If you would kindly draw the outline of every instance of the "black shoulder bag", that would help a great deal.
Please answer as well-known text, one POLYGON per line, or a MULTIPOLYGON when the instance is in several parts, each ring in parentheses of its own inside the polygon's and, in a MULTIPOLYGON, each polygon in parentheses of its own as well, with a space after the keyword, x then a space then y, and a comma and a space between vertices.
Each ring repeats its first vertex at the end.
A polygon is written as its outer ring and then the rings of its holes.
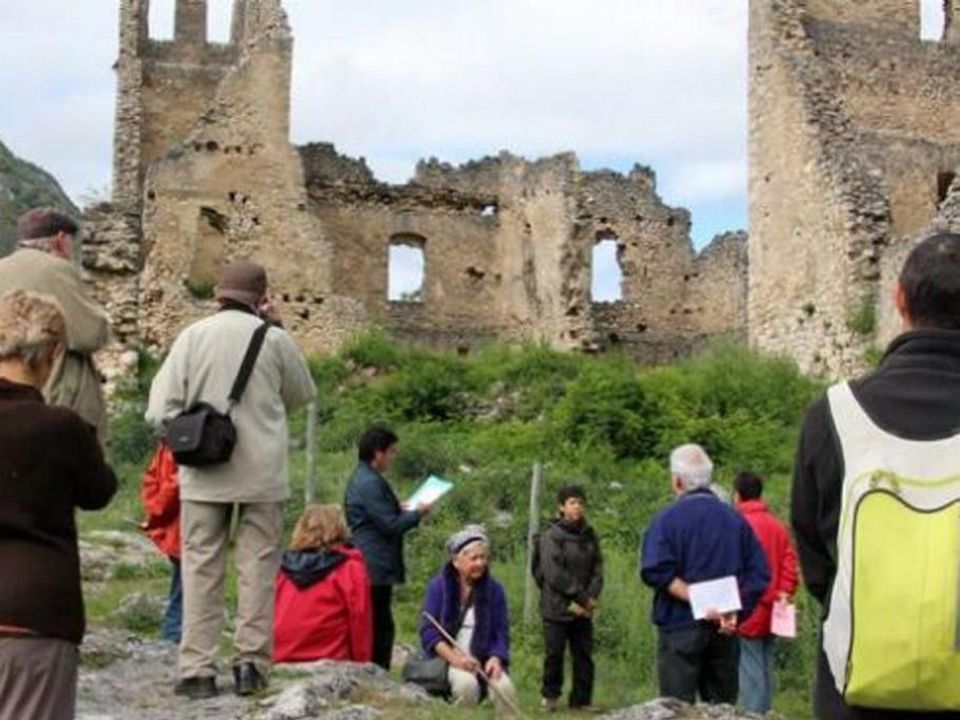
POLYGON ((174 418, 167 424, 165 438, 178 465, 194 467, 205 467, 224 463, 230 459, 237 440, 236 429, 230 417, 233 406, 239 402, 249 380, 269 327, 269 323, 263 323, 253 334, 228 398, 228 408, 226 413, 221 413, 207 402, 198 402, 174 418))

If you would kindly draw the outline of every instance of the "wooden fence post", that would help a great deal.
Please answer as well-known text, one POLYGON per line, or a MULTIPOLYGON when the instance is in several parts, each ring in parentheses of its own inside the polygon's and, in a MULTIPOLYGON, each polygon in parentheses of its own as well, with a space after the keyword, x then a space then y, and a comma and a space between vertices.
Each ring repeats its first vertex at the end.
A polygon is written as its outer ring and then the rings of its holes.
POLYGON ((527 552, 523 617, 525 624, 532 625, 536 619, 537 587, 532 575, 532 564, 534 548, 534 543, 539 527, 541 497, 543 477, 543 468, 541 463, 536 463, 533 467, 530 494, 530 505, 528 523, 527 552))
POLYGON ((317 408, 316 401, 312 401, 307 407, 306 446, 306 461, 305 502, 307 505, 311 504, 315 501, 316 493, 316 445, 317 423, 317 408))

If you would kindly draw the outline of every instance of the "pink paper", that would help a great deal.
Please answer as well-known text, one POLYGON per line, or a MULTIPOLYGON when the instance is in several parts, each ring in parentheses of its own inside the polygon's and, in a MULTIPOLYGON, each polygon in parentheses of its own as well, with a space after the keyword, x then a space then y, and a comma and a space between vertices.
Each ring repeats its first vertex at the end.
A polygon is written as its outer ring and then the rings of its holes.
POLYGON ((797 633, 796 620, 796 607, 790 602, 774 602, 772 613, 771 632, 777 636, 787 638, 796 638, 797 633))

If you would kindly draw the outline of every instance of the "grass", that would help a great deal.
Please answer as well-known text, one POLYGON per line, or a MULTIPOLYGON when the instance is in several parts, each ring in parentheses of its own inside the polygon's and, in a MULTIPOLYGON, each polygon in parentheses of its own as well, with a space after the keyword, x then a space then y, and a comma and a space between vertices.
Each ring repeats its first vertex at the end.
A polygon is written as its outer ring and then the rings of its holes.
MULTIPOLYGON (((534 462, 544 462, 546 487, 540 520, 552 514, 551 494, 563 483, 575 479, 587 488, 590 520, 599 533, 605 557, 606 587, 596 625, 597 703, 606 708, 620 707, 655 697, 655 632, 649 621, 650 591, 637 579, 637 540, 654 513, 671 501, 664 458, 680 442, 697 441, 706 447, 715 461, 717 482, 728 487, 736 470, 751 469, 768 478, 766 497, 778 514, 785 515, 796 434, 805 407, 823 386, 801 375, 789 360, 764 357, 736 345, 719 345, 694 360, 655 370, 641 371, 625 358, 613 355, 596 358, 559 353, 543 347, 508 348, 494 345, 466 358, 398 345, 378 332, 362 336, 336 356, 310 360, 318 387, 320 427, 317 439, 317 501, 339 503, 355 460, 355 438, 371 421, 389 422, 401 436, 400 455, 390 477, 403 497, 431 471, 453 479, 457 489, 407 541, 408 584, 397 589, 395 607, 399 643, 415 646, 417 617, 425 585, 444 563, 443 544, 448 534, 469 521, 485 522, 493 538, 492 572, 506 587, 512 619, 513 662, 511 671, 526 709, 538 704, 543 641, 538 623, 526 628, 522 621, 529 477, 534 462)), ((139 478, 152 448, 152 436, 140 420, 145 392, 157 363, 146 359, 140 377, 122 388, 113 418, 111 451, 121 477, 121 491, 106 512, 81 515, 80 529, 130 529, 139 518, 139 478)), ((776 709, 790 717, 807 718, 816 642, 817 605, 802 593, 800 638, 779 645, 776 709)), ((166 592, 166 578, 148 576, 115 580, 87 598, 91 624, 110 624, 112 608, 130 591, 166 592)), ((289 530, 303 506, 306 460, 303 444, 305 417, 292 418, 290 468, 294 495, 284 511, 289 530)), ((227 586, 227 607, 235 604, 235 580, 232 571, 227 586)), ((444 717, 444 710, 432 706, 424 717, 444 717)), ((489 717, 489 710, 464 715, 458 708, 457 717, 489 717)), ((403 710, 404 717, 418 717, 418 710, 403 710)))

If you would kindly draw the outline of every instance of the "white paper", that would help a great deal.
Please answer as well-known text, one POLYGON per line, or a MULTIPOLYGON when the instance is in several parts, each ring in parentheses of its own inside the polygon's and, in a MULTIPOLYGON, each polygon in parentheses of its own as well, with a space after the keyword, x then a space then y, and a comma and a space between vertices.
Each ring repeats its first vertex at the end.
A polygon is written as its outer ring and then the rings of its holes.
POLYGON ((410 497, 407 502, 408 507, 413 508, 422 503, 429 504, 433 504, 451 490, 453 489, 453 483, 447 481, 435 475, 431 475, 424 481, 410 497))
POLYGON ((709 611, 714 611, 722 614, 741 610, 742 606, 736 576, 727 576, 709 581, 689 584, 688 588, 691 606, 695 620, 705 619, 709 611))

